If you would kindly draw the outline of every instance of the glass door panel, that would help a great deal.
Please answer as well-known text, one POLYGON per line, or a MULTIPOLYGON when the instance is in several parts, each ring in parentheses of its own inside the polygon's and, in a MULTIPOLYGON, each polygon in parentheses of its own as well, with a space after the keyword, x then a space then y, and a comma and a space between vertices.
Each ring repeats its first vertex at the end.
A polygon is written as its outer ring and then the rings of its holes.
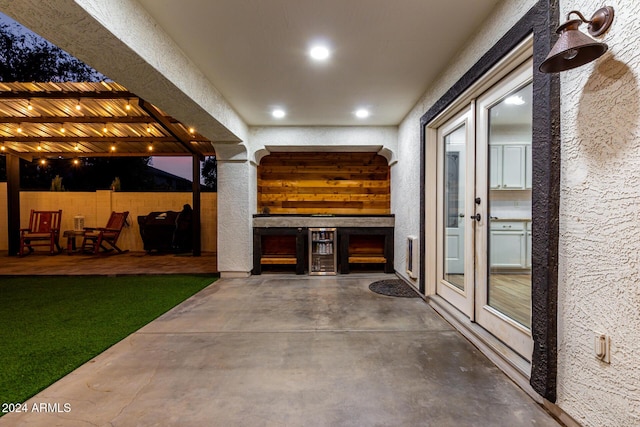
POLYGON ((532 91, 532 62, 528 61, 479 98, 477 104, 477 153, 476 186, 479 198, 487 201, 482 216, 488 220, 479 225, 476 252, 478 260, 476 270, 477 280, 476 321, 526 358, 530 358, 532 347, 531 330, 531 267, 529 243, 531 227, 531 191, 532 91))
POLYGON ((531 146, 532 128, 532 83, 510 93, 488 110, 488 145, 503 150, 502 163, 494 162, 494 158, 490 155, 489 171, 502 169, 502 185, 497 189, 489 191, 489 205, 490 217, 488 237, 489 272, 487 281, 488 305, 527 328, 531 327, 531 270, 527 259, 531 256, 527 251, 527 225, 531 219, 531 191, 525 189, 526 161, 526 148, 531 146))
POLYGON ((444 276, 447 281, 460 290, 464 290, 464 227, 465 221, 464 207, 465 169, 464 164, 465 154, 466 128, 464 124, 444 137, 444 211, 443 216, 445 220, 444 227, 444 251, 445 255, 444 262, 444 276))
POLYGON ((472 110, 471 106, 438 128, 438 209, 438 274, 437 293, 459 310, 473 319, 473 293, 474 289, 473 252, 473 226, 468 221, 473 212, 469 213, 466 211, 473 208, 473 203, 469 199, 473 200, 474 161, 475 153, 472 119, 472 110))

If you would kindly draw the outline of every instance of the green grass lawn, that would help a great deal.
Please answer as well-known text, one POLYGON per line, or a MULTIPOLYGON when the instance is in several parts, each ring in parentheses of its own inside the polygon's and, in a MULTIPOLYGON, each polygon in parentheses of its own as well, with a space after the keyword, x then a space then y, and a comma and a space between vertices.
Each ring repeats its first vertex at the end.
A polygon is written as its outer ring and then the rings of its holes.
POLYGON ((0 277, 0 403, 16 403, 24 401, 81 365, 213 282, 215 277, 180 275, 164 276, 126 276, 106 277, 102 276, 28 277, 0 277))

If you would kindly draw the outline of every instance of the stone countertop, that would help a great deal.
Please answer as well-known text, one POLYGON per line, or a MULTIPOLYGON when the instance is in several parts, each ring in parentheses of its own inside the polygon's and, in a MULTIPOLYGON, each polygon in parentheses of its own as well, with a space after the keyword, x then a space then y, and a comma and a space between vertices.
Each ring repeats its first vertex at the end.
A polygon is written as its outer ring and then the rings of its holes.
POLYGON ((394 227, 395 223, 395 217, 387 215, 383 216, 324 216, 318 215, 300 216, 296 215, 288 216, 268 216, 256 215, 253 219, 253 227, 267 228, 270 227, 282 227, 286 228, 301 227, 305 228, 310 227, 322 227, 326 228, 331 227, 394 227))

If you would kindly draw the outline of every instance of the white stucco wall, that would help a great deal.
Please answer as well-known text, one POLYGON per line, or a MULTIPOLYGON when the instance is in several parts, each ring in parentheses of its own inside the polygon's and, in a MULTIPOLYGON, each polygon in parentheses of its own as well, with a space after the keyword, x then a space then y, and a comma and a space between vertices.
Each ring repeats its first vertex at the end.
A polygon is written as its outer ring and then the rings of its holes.
MULTIPOLYGON (((420 155, 420 118, 455 82, 525 14, 535 4, 537 0, 506 0, 499 4, 494 12, 482 27, 478 29, 474 38, 469 40, 465 48, 451 61, 449 65, 430 86, 399 126, 398 135, 397 156, 398 162, 391 168, 391 208, 396 217, 394 266, 397 272, 409 280, 406 270, 405 248, 407 235, 420 236, 420 155)), ((436 201, 426 200, 427 205, 436 201)))
POLYGON ((249 144, 252 155, 251 159, 259 161, 261 155, 267 154, 269 150, 314 151, 380 151, 380 154, 386 157, 390 164, 395 163, 395 154, 397 147, 397 126, 338 126, 334 127, 324 126, 317 127, 250 127, 249 132, 249 144))
POLYGON ((562 164, 560 221, 558 405, 584 426, 640 426, 640 137, 640 54, 640 3, 626 0, 601 2, 591 1, 561 0, 561 16, 576 8, 588 17, 605 3, 615 8, 615 20, 611 29, 602 39, 609 45, 610 51, 596 62, 561 74, 562 110, 561 124, 562 144, 562 164), (594 357, 594 330, 611 335, 611 365, 604 364, 594 357))

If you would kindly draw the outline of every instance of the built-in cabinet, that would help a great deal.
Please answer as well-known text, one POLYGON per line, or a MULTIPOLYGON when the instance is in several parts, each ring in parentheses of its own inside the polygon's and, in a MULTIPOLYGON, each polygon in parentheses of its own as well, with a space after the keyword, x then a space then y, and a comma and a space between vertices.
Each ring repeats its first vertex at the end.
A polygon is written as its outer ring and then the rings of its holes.
POLYGON ((530 144, 493 144, 489 146, 490 168, 489 174, 490 188, 493 190, 519 190, 530 189, 532 186, 532 152, 530 144))
POLYGON ((527 269, 531 267, 531 221, 492 221, 490 225, 490 264, 491 268, 501 269, 527 269))
POLYGON ((351 268, 382 270, 386 273, 393 273, 394 237, 393 216, 385 215, 378 217, 320 217, 294 216, 267 216, 255 215, 254 219, 253 238, 253 274, 261 274, 265 268, 271 271, 293 271, 297 274, 323 275, 340 273, 345 274, 349 273, 351 268), (338 227, 306 227, 304 223, 335 223, 338 227))

